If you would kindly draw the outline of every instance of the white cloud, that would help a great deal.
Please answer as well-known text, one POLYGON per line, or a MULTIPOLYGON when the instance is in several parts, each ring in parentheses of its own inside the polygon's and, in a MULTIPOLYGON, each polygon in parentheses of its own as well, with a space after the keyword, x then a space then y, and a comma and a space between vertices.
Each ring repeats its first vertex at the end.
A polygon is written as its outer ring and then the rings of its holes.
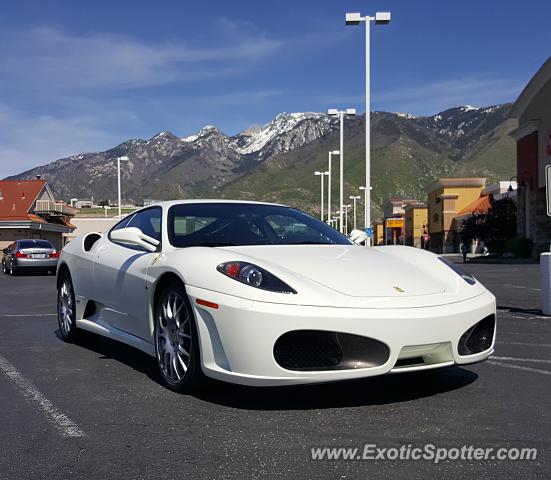
MULTIPOLYGON (((77 34, 49 27, 0 31, 0 56, 2 63, 0 74, 0 88, 3 92, 0 105, 0 178, 76 153, 109 148, 150 128, 148 115, 152 113, 162 119, 168 116, 158 110, 171 111, 175 99, 162 98, 162 88, 169 83, 177 84, 249 73, 261 61, 272 56, 283 46, 283 42, 266 37, 258 28, 247 27, 225 19, 216 22, 216 34, 211 35, 208 43, 193 44, 179 40, 169 41, 150 41, 112 33, 77 34), (147 95, 124 95, 134 88, 161 87, 147 95)), ((205 100, 209 105, 232 106, 246 99, 256 103, 280 93, 271 89, 246 94, 239 92, 214 96, 205 100)))
POLYGON ((43 114, 39 115, 28 112, 15 110, 9 107, 0 105, 0 178, 15 174, 48 162, 84 151, 93 151, 99 148, 109 148, 123 141, 112 127, 116 124, 129 124, 136 121, 131 114, 123 110, 114 109, 108 110, 103 109, 95 111, 91 109, 84 113, 55 116, 43 114))
POLYGON ((462 78, 431 82, 412 86, 410 85, 386 91, 374 92, 372 96, 376 108, 381 110, 398 111, 421 115, 430 115, 458 105, 471 104, 483 106, 514 101, 523 87, 523 82, 511 79, 497 78, 486 76, 472 76, 462 78))
POLYGON ((249 62, 261 59, 281 48, 281 42, 261 36, 251 37, 234 37, 230 39, 221 39, 219 44, 207 48, 180 42, 147 43, 124 35, 108 33, 98 33, 87 35, 74 35, 49 27, 43 27, 22 31, 6 30, 0 31, 0 56, 3 60, 0 84, 11 89, 25 87, 33 90, 79 88, 127 88, 152 86, 178 81, 187 81, 237 70, 246 67, 249 62))

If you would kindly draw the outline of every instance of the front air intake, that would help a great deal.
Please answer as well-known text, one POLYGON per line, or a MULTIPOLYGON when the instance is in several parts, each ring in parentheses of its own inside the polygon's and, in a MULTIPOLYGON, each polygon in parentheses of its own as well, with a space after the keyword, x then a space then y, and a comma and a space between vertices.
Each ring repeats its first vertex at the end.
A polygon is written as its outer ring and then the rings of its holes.
POLYGON ((370 338, 351 334, 337 332, 314 330, 299 330, 286 333, 279 337, 274 346, 274 358, 279 365, 288 370, 310 371, 329 370, 337 370, 367 368, 382 365, 389 359, 390 351, 386 344, 370 338))
POLYGON ((490 348, 492 344, 495 328, 495 315, 490 315, 477 323, 467 330, 461 337, 458 344, 458 354, 464 356, 479 353, 490 348))

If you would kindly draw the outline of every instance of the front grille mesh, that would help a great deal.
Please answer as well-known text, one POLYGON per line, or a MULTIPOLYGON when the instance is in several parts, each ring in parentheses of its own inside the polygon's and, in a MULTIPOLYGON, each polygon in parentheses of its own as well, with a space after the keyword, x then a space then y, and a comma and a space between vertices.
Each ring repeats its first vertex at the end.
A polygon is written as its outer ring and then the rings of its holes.
POLYGON ((307 331, 296 331, 279 338, 274 347, 274 356, 278 364, 284 368, 291 370, 309 370, 330 369, 335 367, 341 362, 343 355, 335 334, 331 332, 307 331))

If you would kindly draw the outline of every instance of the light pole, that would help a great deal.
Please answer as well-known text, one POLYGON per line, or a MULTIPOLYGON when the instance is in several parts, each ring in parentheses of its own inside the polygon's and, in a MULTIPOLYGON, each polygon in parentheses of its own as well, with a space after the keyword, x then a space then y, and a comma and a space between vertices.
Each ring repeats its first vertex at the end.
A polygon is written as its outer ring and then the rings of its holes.
POLYGON ((328 200, 327 211, 330 212, 331 210, 331 203, 332 185, 331 181, 332 177, 332 156, 335 155, 340 155, 340 151, 339 150, 329 151, 328 164, 328 200))
MULTIPOLYGON (((370 149, 371 145, 370 132, 370 38, 370 31, 371 21, 375 21, 376 24, 389 24, 391 17, 391 12, 377 12, 374 17, 368 16, 362 17, 360 13, 346 13, 346 25, 358 25, 362 22, 365 22, 365 101, 366 105, 365 122, 365 204, 364 220, 365 228, 369 227, 371 223, 370 207, 371 203, 370 159, 370 149)), ((366 245, 371 244, 371 236, 366 240, 366 245)))
MULTIPOLYGON (((359 190, 364 191, 364 221, 366 221, 366 218, 371 216, 369 214, 368 216, 369 208, 367 207, 368 203, 368 195, 367 190, 365 186, 361 186, 360 185, 359 190)), ((367 241, 366 240, 366 245, 367 245, 371 244, 370 243, 369 237, 367 241)), ((364 228, 366 229, 371 225, 366 224, 365 224, 364 228)))
POLYGON ((128 156, 121 156, 117 157, 117 163, 118 185, 118 218, 121 218, 122 214, 121 209, 121 177, 120 162, 123 161, 127 161, 129 160, 128 156))
POLYGON ((344 223, 345 221, 344 228, 344 234, 347 235, 348 235, 348 212, 349 208, 353 205, 349 204, 345 204, 344 206, 343 204, 344 210, 344 223))
POLYGON ((340 215, 340 211, 335 211, 334 214, 335 215, 333 218, 335 222, 335 229, 338 230, 342 232, 342 225, 343 224, 339 225, 339 221, 342 217, 340 215))
POLYGON ((315 171, 314 174, 321 177, 320 207, 320 218, 322 222, 324 219, 324 177, 329 175, 329 172, 315 171))
POLYGON ((356 210, 356 201, 362 197, 358 195, 359 196, 349 196, 349 199, 353 200, 353 229, 355 230, 357 225, 356 210))
POLYGON ((344 174, 343 168, 344 162, 344 116, 353 116, 356 114, 356 110, 353 108, 349 108, 345 110, 331 109, 328 110, 328 115, 339 118, 340 128, 340 174, 340 204, 339 208, 340 222, 340 230, 343 234, 343 215, 344 193, 344 184, 343 186, 344 174))

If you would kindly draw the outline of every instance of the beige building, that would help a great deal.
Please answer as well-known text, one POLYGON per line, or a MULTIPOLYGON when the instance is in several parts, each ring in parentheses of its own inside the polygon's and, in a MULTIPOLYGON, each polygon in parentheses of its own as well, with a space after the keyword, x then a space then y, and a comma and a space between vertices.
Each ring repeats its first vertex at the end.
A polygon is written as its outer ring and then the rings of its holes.
POLYGON ((120 220, 116 217, 110 217, 106 218, 100 217, 85 217, 77 216, 72 219, 72 223, 75 227, 74 231, 66 235, 66 242, 73 240, 76 237, 84 234, 94 232, 101 233, 105 233, 120 220))
POLYGON ((449 179, 440 179, 425 189, 428 195, 427 205, 428 209, 428 218, 430 249, 438 253, 450 253, 459 251, 460 236, 459 231, 461 226, 456 220, 458 214, 480 197, 486 183, 486 178, 451 178, 449 179))
POLYGON ((411 203, 405 206, 405 245, 412 246, 419 248, 424 248, 429 239, 428 230, 428 209, 426 204, 422 203, 411 203))
POLYGON ((383 225, 383 240, 384 244, 404 244, 405 234, 405 209, 407 205, 418 203, 418 201, 413 199, 405 199, 400 197, 396 197, 385 201, 383 207, 384 214, 383 225))

